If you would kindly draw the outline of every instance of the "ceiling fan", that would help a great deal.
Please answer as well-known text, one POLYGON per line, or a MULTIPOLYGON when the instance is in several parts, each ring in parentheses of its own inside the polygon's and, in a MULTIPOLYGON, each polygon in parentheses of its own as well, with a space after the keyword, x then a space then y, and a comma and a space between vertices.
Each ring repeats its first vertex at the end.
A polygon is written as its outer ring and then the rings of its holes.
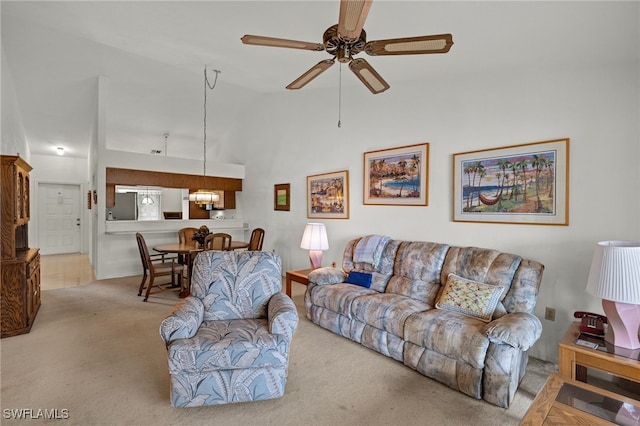
POLYGON ((387 90, 390 86, 365 59, 352 57, 363 51, 372 56, 447 53, 453 44, 452 35, 446 34, 366 41, 366 32, 362 29, 373 0, 341 0, 338 24, 330 27, 324 32, 323 43, 317 43, 245 34, 241 39, 244 44, 299 49, 317 51, 326 51, 334 58, 322 60, 286 87, 291 90, 300 89, 334 64, 336 59, 341 63, 349 63, 349 67, 362 82, 374 95, 387 90))

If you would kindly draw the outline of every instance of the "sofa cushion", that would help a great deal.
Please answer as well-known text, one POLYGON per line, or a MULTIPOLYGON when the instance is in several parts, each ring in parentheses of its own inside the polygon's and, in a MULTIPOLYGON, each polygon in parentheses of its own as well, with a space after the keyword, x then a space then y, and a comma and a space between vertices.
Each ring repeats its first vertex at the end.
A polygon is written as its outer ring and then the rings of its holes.
POLYGON ((269 334, 267 320, 259 319, 243 319, 227 321, 204 321, 200 328, 194 337, 187 339, 180 339, 173 342, 169 347, 169 370, 171 374, 177 374, 183 371, 190 372, 203 372, 228 368, 246 368, 262 366, 286 367, 287 361, 288 342, 284 336, 269 334))
POLYGON ((351 284, 358 285, 367 288, 371 287, 372 278, 372 274, 354 271, 350 271, 345 282, 351 284))
POLYGON ((398 240, 392 240, 387 243, 382 253, 382 256, 375 268, 372 264, 361 262, 354 262, 353 258, 355 247, 360 239, 355 239, 348 242, 344 251, 342 265, 342 269, 347 272, 354 270, 356 271, 372 273, 372 282, 371 289, 375 290, 379 292, 384 292, 387 286, 389 279, 393 273, 393 268, 397 250, 401 242, 398 240))
POLYGON ((505 307, 508 312, 518 312, 533 313, 536 304, 537 296, 542 278, 544 267, 541 263, 531 260, 523 259, 514 277, 514 282, 519 284, 512 287, 503 301, 505 307))
POLYGON ((314 270, 310 272, 308 276, 309 282, 316 285, 320 285, 335 284, 344 282, 346 275, 344 272, 338 269, 330 267, 321 267, 314 270))
POLYGON ((452 273, 469 279, 484 283, 502 287, 503 291, 500 297, 500 302, 504 299, 514 280, 514 277, 522 260, 520 256, 501 252, 496 250, 474 247, 451 247, 446 257, 442 270, 442 281, 445 282, 448 275, 452 273))
POLYGON ((466 279, 453 274, 449 274, 446 284, 436 304, 437 308, 456 312, 488 322, 492 320, 493 314, 499 301, 503 288, 466 279))
POLYGON ((389 281, 386 292, 404 295, 433 306, 438 292, 441 286, 440 273, 449 246, 442 244, 426 242, 402 242, 397 252, 394 268, 394 274, 389 281))
POLYGON ((432 309, 432 307, 424 303, 408 297, 400 295, 388 293, 364 295, 353 300, 351 307, 351 314, 352 318, 381 330, 389 332, 397 336, 402 337, 404 333, 404 323, 407 317, 416 312, 432 309))
POLYGON ((369 236, 362 237, 355 246, 353 257, 354 262, 371 264, 375 269, 381 260, 383 251, 387 244, 391 239, 390 237, 379 235, 367 235, 369 236))
POLYGON ((362 287, 344 283, 331 285, 321 285, 308 289, 308 294, 307 296, 312 304, 317 306, 345 316, 351 319, 352 303, 356 298, 377 292, 373 290, 362 287))
POLYGON ((404 340, 431 351, 436 352, 454 360, 461 361, 475 368, 484 368, 485 357, 490 342, 485 333, 486 324, 479 320, 454 312, 437 309, 432 309, 427 311, 416 313, 408 317, 405 323, 405 329, 404 340))

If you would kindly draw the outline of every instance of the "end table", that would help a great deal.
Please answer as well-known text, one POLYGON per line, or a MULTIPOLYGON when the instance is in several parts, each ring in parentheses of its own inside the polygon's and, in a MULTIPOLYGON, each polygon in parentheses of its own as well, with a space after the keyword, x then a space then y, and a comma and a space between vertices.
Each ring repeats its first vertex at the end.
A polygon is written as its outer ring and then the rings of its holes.
POLYGON ((291 298, 291 289, 292 281, 297 282, 306 286, 309 284, 308 275, 314 269, 310 269, 292 270, 286 272, 286 294, 291 298))
POLYGON ((640 360, 637 358, 630 358, 605 351, 584 347, 576 344, 575 341, 578 337, 580 333, 579 326, 581 322, 573 322, 570 326, 563 339, 559 344, 559 375, 566 379, 571 379, 586 382, 587 378, 587 368, 594 368, 631 381, 640 382, 640 360))

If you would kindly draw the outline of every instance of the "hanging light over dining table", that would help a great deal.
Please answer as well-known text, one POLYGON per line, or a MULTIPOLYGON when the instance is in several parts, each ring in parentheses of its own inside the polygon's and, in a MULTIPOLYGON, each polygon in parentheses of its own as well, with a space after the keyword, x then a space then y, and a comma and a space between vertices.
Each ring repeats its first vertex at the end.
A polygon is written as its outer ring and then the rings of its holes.
MULTIPOLYGON (((205 65, 204 72, 204 115, 203 159, 203 176, 206 177, 206 154, 207 136, 206 132, 207 122, 207 89, 213 90, 217 82, 218 75, 221 71, 214 69, 215 75, 215 79, 212 86, 208 81, 207 68, 205 65)), ((189 201, 195 202, 198 205, 209 205, 219 201, 220 198, 218 193, 205 189, 198 189, 197 191, 189 194, 189 201)))

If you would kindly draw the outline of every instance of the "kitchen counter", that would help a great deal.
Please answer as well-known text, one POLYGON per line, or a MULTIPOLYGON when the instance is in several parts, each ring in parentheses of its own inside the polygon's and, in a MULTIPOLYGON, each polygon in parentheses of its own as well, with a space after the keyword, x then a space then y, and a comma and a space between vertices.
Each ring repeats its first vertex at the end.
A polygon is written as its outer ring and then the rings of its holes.
POLYGON ((149 221, 117 220, 105 221, 105 234, 135 234, 136 232, 147 233, 169 233, 176 234, 179 229, 187 227, 199 228, 200 226, 205 225, 212 231, 226 232, 232 230, 248 230, 248 224, 241 219, 196 219, 192 220, 159 220, 149 221))

